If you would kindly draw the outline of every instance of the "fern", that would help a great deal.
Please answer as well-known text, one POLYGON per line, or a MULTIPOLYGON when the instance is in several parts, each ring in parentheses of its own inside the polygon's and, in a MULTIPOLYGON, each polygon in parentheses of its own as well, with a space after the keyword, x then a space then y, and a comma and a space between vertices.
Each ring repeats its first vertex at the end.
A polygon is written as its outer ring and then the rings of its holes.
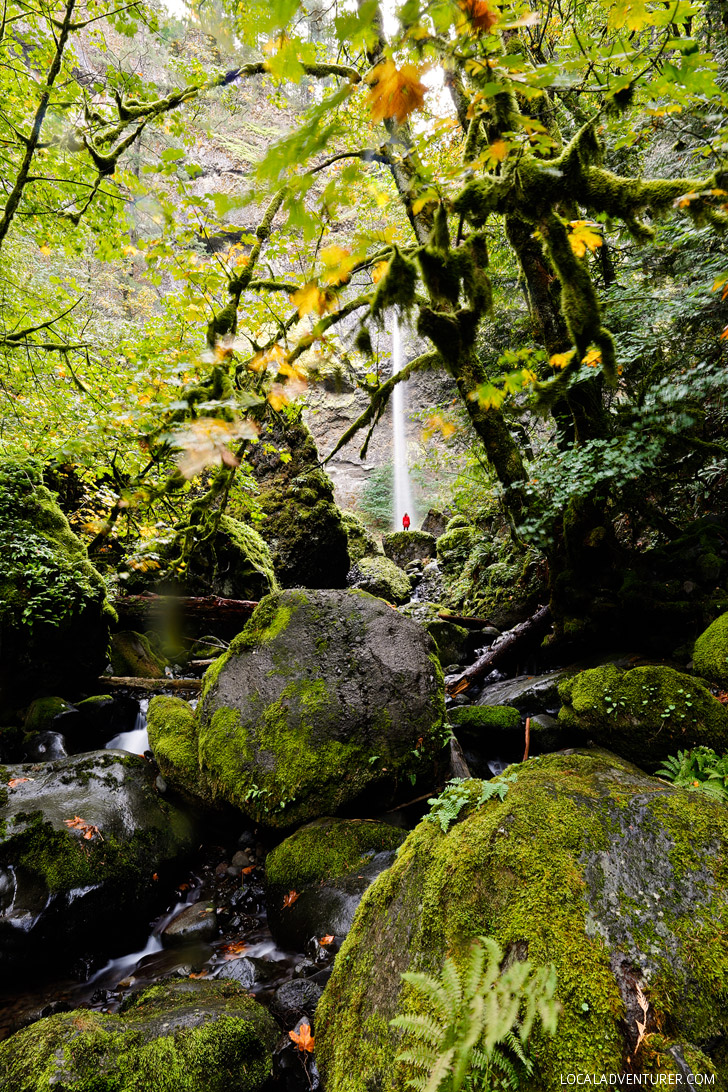
POLYGON ((533 1069, 524 1050, 535 1021, 539 1017, 549 1033, 555 1031, 558 1008, 555 998, 556 980, 553 965, 535 970, 529 962, 516 962, 502 971, 503 952, 493 938, 481 937, 473 943, 461 970, 448 956, 437 978, 421 972, 404 973, 401 977, 426 1012, 402 1014, 391 1020, 391 1026, 402 1031, 408 1042, 397 1058, 408 1069, 408 1087, 424 1092, 490 1092, 519 1088, 521 1077, 531 1075, 533 1069))
POLYGON ((719 756, 712 748, 701 746, 685 751, 678 751, 677 756, 669 756, 657 772, 657 775, 666 779, 681 787, 703 792, 723 802, 728 802, 728 755, 719 756))
POLYGON ((469 805, 476 809, 492 798, 504 799, 510 784, 516 780, 516 774, 512 774, 507 777, 501 777, 496 780, 482 782, 480 794, 476 797, 474 793, 477 782, 457 778, 451 779, 441 794, 428 800, 430 811, 426 817, 429 821, 439 825, 443 833, 447 833, 451 825, 458 820, 462 812, 469 805))

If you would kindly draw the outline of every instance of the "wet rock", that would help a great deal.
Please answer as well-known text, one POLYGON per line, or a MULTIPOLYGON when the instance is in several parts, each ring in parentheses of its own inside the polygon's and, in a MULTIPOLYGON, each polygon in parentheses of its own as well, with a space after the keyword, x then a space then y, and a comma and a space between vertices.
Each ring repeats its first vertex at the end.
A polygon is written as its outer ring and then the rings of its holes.
POLYGON ((552 671, 541 676, 519 676, 485 687, 478 703, 483 706, 513 706, 524 715, 531 716, 541 713, 547 713, 555 717, 561 706, 561 700, 559 696, 559 684, 570 676, 575 669, 552 671))
POLYGON ((428 512, 423 521, 421 526, 421 530, 428 533, 437 539, 445 533, 450 517, 447 512, 432 507, 428 512))
POLYGON ((24 729, 27 734, 53 730, 56 719, 63 714, 74 711, 75 707, 61 697, 53 696, 37 698, 30 704, 24 720, 24 729))
POLYGON ((113 634, 111 640, 111 662, 113 674, 117 676, 156 679, 163 678, 167 661, 153 649, 147 636, 133 631, 122 631, 113 634))
POLYGON ((434 536, 424 531, 401 531, 384 535, 382 542, 385 555, 401 568, 414 561, 434 557, 436 552, 436 540, 434 536))
POLYGON ((412 595, 413 600, 435 602, 439 605, 445 596, 446 588, 440 572, 439 563, 434 559, 424 566, 421 577, 416 582, 412 595))
POLYGON ((304 1019, 313 1020, 316 1008, 323 991, 322 987, 308 978, 299 978, 286 983, 277 989, 270 1004, 271 1011, 286 1029, 294 1028, 298 1022, 304 1019))
POLYGON ((249 990, 256 986, 263 985, 281 977, 287 970, 286 964, 265 958, 244 956, 240 958, 228 960, 217 973, 216 977, 232 979, 245 989, 249 990))
POLYGON ((211 902, 197 902, 187 907, 165 927, 161 934, 162 943, 166 946, 178 946, 194 941, 208 941, 214 939, 219 933, 215 905, 211 902))
POLYGON ((612 755, 594 751, 542 756, 514 768, 505 799, 477 806, 479 784, 472 784, 472 798, 446 832, 426 819, 408 837, 395 862, 366 893, 317 1010, 317 1060, 327 1092, 343 1092, 353 1071, 362 1086, 396 1087, 399 1040, 389 1022, 397 1013, 413 1011, 411 997, 400 975, 415 970, 438 975, 446 952, 462 952, 472 936, 493 935, 511 961, 525 954, 536 967, 554 962, 560 1011, 556 1033, 550 1037, 536 1025, 528 1043, 534 1070, 527 1083, 530 1092, 553 1092, 566 1069, 582 1078, 589 1074, 653 1073, 673 1035, 723 1083, 728 1075, 725 1046, 728 1032, 728 956, 723 939, 728 928, 728 809, 721 803, 655 779, 612 755), (647 1040, 635 1056, 640 989, 647 1003, 647 1040), (659 1028, 664 1041, 651 1039, 659 1028))
POLYGON ((35 734, 29 738, 24 747, 24 758, 30 762, 52 761, 67 757, 67 753, 64 735, 56 731, 42 731, 35 734))
POLYGON ((264 599, 241 634, 205 676, 202 701, 195 716, 187 704, 160 696, 150 702, 148 726, 151 747, 166 779, 194 795, 231 802, 254 820, 272 826, 287 826, 334 812, 366 792, 369 807, 391 800, 398 786, 430 771, 444 743, 444 702, 441 671, 430 638, 423 630, 374 597, 354 592, 290 590, 264 599))
POLYGON ((141 758, 121 752, 107 750, 40 765, 22 764, 0 768, 0 872, 12 879, 13 898, 0 914, 0 965, 23 963, 46 958, 50 949, 57 964, 71 963, 80 949, 91 951, 108 940, 109 931, 123 924, 133 936, 134 925, 143 928, 159 897, 154 874, 192 848, 195 834, 187 817, 154 790, 155 768, 141 758))
POLYGON ((341 938, 348 932, 361 896, 377 875, 393 861, 397 848, 404 839, 404 832, 386 824, 369 821, 324 818, 302 827, 272 851, 266 861, 266 890, 269 922, 273 935, 282 946, 303 949, 314 937, 314 958, 311 962, 315 969, 323 937, 341 938))
MULTIPOLYGON (((322 1087, 315 1059, 312 1053, 299 1051, 288 1035, 280 1039, 273 1056, 273 1070, 277 1081, 286 1092, 315 1092, 322 1087)), ((306 1018, 299 1021, 293 1030, 299 1033, 302 1026, 311 1022, 306 1018)))
POLYGON ((450 665, 464 663, 471 640, 471 634, 467 629, 442 619, 436 619, 428 623, 427 629, 437 646, 440 662, 444 669, 450 665))
POLYGON ((272 1074, 272 1053, 280 1034, 271 1015, 232 981, 186 980, 162 983, 144 991, 116 1016, 85 1010, 49 1016, 20 1031, 0 1045, 0 1092, 37 1092, 41 1089, 61 1087, 67 1092, 89 1092, 91 1088, 119 1092, 207 1092, 263 1092, 272 1074))

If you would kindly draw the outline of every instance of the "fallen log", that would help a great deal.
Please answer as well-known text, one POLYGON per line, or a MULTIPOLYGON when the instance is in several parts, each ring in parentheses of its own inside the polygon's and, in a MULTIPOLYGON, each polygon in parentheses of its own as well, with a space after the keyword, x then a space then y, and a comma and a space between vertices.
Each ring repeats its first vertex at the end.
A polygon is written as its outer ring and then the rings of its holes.
POLYGON ((474 663, 448 684, 446 688, 448 693, 453 696, 463 693, 476 681, 482 678, 507 657, 518 651, 520 646, 545 635, 551 620, 550 606, 546 605, 542 607, 530 618, 516 626, 474 663))
POLYGON ((99 685, 111 688, 112 690, 123 689, 131 689, 159 693, 171 690, 188 691, 200 691, 202 686, 202 680, 198 678, 174 678, 152 679, 136 677, 125 677, 101 676, 98 680, 99 685))
POLYGON ((474 616, 467 616, 443 611, 438 613, 438 618, 458 625, 470 629, 477 630, 493 626, 492 622, 486 619, 474 616))
POLYGON ((230 599, 212 595, 204 597, 198 597, 148 594, 121 597, 112 602, 120 621, 133 622, 145 622, 151 615, 170 614, 180 614, 185 617, 191 616, 201 620, 247 620, 258 605, 258 601, 230 599))

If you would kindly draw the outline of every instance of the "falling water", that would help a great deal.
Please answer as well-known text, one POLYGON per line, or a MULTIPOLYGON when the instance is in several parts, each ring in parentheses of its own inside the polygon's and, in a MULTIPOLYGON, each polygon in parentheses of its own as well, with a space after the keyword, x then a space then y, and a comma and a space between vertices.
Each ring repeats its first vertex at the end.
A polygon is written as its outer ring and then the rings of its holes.
MULTIPOLYGON (((395 530, 401 530, 403 515, 408 512, 413 528, 415 524, 415 517, 407 459, 406 418, 406 381, 395 385, 392 397, 394 487, 393 525, 395 530)), ((403 363, 401 339, 398 314, 394 310, 392 321, 392 348, 393 374, 397 374, 402 369, 403 363)))

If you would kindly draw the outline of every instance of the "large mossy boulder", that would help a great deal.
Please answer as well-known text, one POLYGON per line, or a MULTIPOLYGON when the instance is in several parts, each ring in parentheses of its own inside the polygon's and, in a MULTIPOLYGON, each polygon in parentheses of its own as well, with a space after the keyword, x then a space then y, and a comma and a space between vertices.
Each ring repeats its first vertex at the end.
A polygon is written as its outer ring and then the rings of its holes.
POLYGON ((160 886, 156 876, 195 846, 195 834, 188 818, 156 790, 154 768, 141 757, 107 749, 40 765, 24 764, 0 767, 0 965, 21 964, 46 957, 52 949, 55 962, 69 962, 82 950, 87 953, 109 943, 109 932, 124 923, 127 947, 134 928, 148 929, 147 916, 156 905, 160 886))
POLYGON ((282 587, 344 588, 350 564, 347 546, 347 532, 340 510, 334 502, 333 483, 319 466, 319 457, 313 437, 304 423, 299 420, 264 428, 259 442, 249 452, 249 462, 261 492, 256 501, 264 516, 258 527, 271 551, 276 576, 282 587))
POLYGON ((642 766, 653 768, 665 758, 679 750, 701 745, 710 747, 721 753, 728 750, 728 712, 699 681, 664 666, 639 667, 625 672, 612 663, 580 673, 560 683, 559 693, 563 703, 558 719, 562 725, 642 766))
POLYGON ((150 987, 115 1015, 85 1009, 48 1016, 19 1031, 0 1045, 0 1092, 146 1092, 264 1092, 272 1074, 272 1053, 280 1032, 273 1018, 237 984, 227 980, 207 981, 190 979, 150 987))
POLYGON ((436 554, 436 541, 435 536, 425 531, 414 530, 408 532, 400 531, 387 534, 383 536, 383 547, 385 555, 395 562, 400 568, 405 568, 411 561, 434 558, 436 554))
POLYGON ((724 613, 717 618, 696 640, 693 652, 693 665, 696 672, 702 677, 724 689, 728 686, 728 613, 724 613))
POLYGON ((702 1071, 728 1078, 728 811, 723 804, 654 779, 604 751, 542 756, 514 768, 506 796, 476 806, 482 783, 471 782, 470 799, 445 834, 438 822, 423 820, 400 849, 395 862, 365 894, 316 1013, 317 1061, 328 1092, 405 1092, 407 1072, 395 1059, 403 1044, 389 1022, 396 1014, 411 1012, 418 999, 401 981, 403 971, 439 973, 446 955, 466 959, 472 937, 492 935, 506 952, 506 961, 527 958, 536 966, 555 964, 561 1010, 553 1038, 536 1026, 527 1049, 535 1069, 528 1081, 529 1092, 554 1092, 564 1075, 607 1075, 605 1083, 619 1085, 619 1074, 652 1072, 659 1061, 671 1073, 675 1055, 701 1059, 702 1071), (646 1023, 647 1037, 637 1053, 638 1021, 646 1023), (641 989, 649 1006, 646 1021, 637 992, 641 989))
POLYGON ((410 577, 390 559, 384 556, 369 556, 361 559, 350 571, 347 577, 347 584, 352 588, 361 590, 395 604, 403 604, 410 599, 412 588, 410 577))
POLYGON ((43 486, 40 466, 32 460, 0 460, 0 714, 9 713, 36 696, 59 691, 68 696, 104 670, 110 623, 116 618, 107 600, 104 581, 87 559, 85 548, 73 532, 50 491, 43 486))
POLYGON ((473 643, 469 630, 452 622, 440 618, 436 618, 428 623, 426 627, 436 644, 441 665, 445 668, 454 664, 463 664, 473 643))
POLYGON ((369 820, 322 818, 300 828, 276 847, 266 858, 266 887, 269 924, 276 940, 283 946, 302 949, 312 937, 319 939, 328 934, 342 939, 348 932, 363 893, 379 874, 392 864, 396 851, 405 839, 407 833, 385 823, 369 820), (286 899, 292 890, 296 896, 295 900, 286 899))
POLYGON ((148 637, 135 631, 127 630, 114 633, 111 638, 110 649, 110 657, 113 674, 118 677, 131 677, 153 679, 164 678, 167 660, 154 650, 148 637))
POLYGON ((246 600, 257 600, 278 589, 271 552, 268 546, 256 529, 224 513, 212 538, 201 540, 198 548, 193 549, 187 559, 187 566, 180 582, 187 594, 198 595, 212 594, 227 598, 246 600))
POLYGON ((347 534, 348 552, 351 565, 354 565, 364 557, 371 556, 381 556, 383 552, 382 548, 377 539, 358 516, 354 512, 343 510, 340 515, 347 534))
POLYGON ((444 681, 431 639, 417 624, 402 617, 382 601, 361 592, 288 590, 265 598, 227 652, 206 672, 202 699, 193 722, 181 703, 153 701, 150 706, 150 742, 171 782, 221 800, 237 806, 255 820, 274 826, 286 826, 331 814, 366 793, 369 805, 391 799, 397 788, 430 771, 432 760, 444 744, 444 681))

